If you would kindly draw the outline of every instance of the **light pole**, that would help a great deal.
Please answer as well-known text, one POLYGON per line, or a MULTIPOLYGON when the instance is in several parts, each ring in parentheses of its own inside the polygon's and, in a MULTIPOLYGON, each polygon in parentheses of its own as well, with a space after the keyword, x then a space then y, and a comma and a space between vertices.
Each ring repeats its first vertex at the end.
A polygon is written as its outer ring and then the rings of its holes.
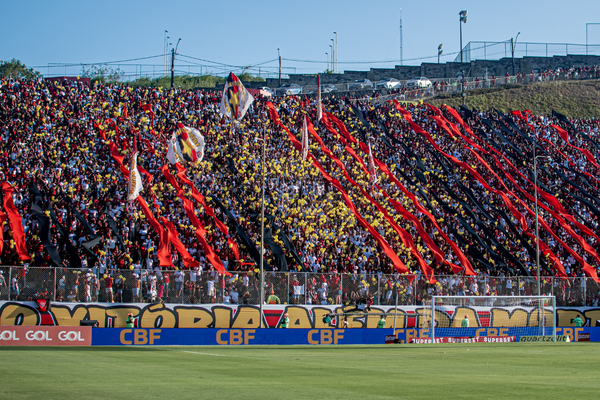
POLYGON ((266 135, 263 129, 262 145, 262 178, 261 211, 261 234, 260 257, 260 324, 260 328, 263 328, 263 307, 265 294, 264 291, 264 267, 263 263, 264 257, 264 218, 265 196, 265 163, 266 141, 266 135))
POLYGON ((327 72, 329 69, 329 53, 327 52, 324 53, 327 55, 327 72))
POLYGON ((333 45, 330 44, 329 46, 330 48, 331 62, 330 66, 331 64, 331 68, 334 68, 332 67, 333 63, 333 45))
POLYGON ((518 37, 520 34, 520 32, 519 31, 514 40, 511 37, 511 44, 512 62, 512 76, 515 76, 515 68, 514 57, 515 49, 518 37))
POLYGON ((335 35, 335 53, 334 68, 334 72, 337 72, 337 68, 338 50, 338 41, 337 32, 333 32, 335 35))
POLYGON ((586 23, 586 55, 588 55, 588 26, 591 25, 600 25, 600 23, 586 23))
POLYGON ((460 12, 459 11, 460 20, 459 18, 460 32, 460 54, 461 64, 463 61, 463 50, 462 31, 462 23, 466 23, 467 21, 467 16, 468 10, 464 10, 460 12))
POLYGON ((538 216, 539 218, 538 209, 538 201, 537 178, 537 158, 547 158, 543 156, 536 156, 536 152, 537 142, 534 137, 533 146, 534 172, 534 190, 535 212, 535 224, 536 246, 536 258, 537 280, 537 295, 541 297, 540 274, 539 247, 539 227, 538 216))
POLYGON ((441 56, 443 52, 442 47, 443 49, 443 43, 438 46, 438 65, 440 62, 440 56, 441 56))
POLYGON ((331 68, 332 72, 334 71, 335 67, 334 61, 335 59, 335 42, 333 38, 331 39, 332 45, 331 44, 332 48, 331 63, 331 68))
POLYGON ((167 49, 168 38, 167 34, 168 32, 166 29, 164 32, 164 57, 163 55, 164 61, 164 66, 165 76, 167 72, 167 68, 168 47, 167 49))

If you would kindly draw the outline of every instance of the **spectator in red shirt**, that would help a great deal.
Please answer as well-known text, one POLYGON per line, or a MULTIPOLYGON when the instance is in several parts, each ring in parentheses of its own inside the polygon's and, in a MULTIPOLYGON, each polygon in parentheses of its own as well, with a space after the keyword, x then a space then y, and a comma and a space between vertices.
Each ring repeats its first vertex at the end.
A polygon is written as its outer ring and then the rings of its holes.
POLYGON ((105 286, 105 290, 107 299, 107 303, 108 302, 114 303, 113 296, 113 278, 109 275, 107 275, 104 280, 105 286))

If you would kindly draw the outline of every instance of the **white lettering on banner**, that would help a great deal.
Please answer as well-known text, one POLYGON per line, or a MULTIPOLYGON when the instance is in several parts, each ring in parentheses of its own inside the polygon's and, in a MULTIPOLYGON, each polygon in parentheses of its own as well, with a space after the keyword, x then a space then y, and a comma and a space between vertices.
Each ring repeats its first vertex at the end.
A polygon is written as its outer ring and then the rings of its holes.
POLYGON ((52 338, 50 338, 48 331, 28 331, 25 336, 27 340, 33 340, 44 341, 42 340, 48 341, 52 341, 52 338))
POLYGON ((13 326, 8 330, 0 330, 0 346, 87 346, 91 345, 92 327, 76 327, 46 326, 42 327, 20 326, 13 326))
POLYGON ((429 338, 413 338, 410 343, 424 344, 427 343, 470 343, 493 342, 516 342, 516 336, 492 337, 477 336, 475 337, 442 337, 433 339, 429 338))
POLYGON ((81 332, 69 331, 60 331, 58 335, 59 340, 64 341, 84 341, 86 340, 81 337, 81 332))
POLYGON ((16 335, 16 331, 10 331, 4 330, 6 331, 0 331, 0 340, 20 340, 16 335))

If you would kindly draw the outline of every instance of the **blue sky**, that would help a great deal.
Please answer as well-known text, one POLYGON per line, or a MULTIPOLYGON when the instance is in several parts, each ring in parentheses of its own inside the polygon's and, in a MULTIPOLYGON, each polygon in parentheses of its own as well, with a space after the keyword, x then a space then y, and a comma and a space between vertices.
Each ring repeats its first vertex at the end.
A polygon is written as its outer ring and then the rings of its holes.
MULTIPOLYGON (((220 73, 231 70, 239 72, 243 66, 253 66, 252 72, 256 74, 261 63, 261 73, 276 71, 277 48, 281 49, 284 72, 310 73, 324 70, 333 32, 338 32, 338 64, 340 70, 363 70, 372 67, 393 67, 400 59, 399 32, 400 8, 403 15, 403 64, 417 65, 424 61, 436 62, 437 45, 444 43, 443 61, 452 61, 459 50, 459 10, 468 9, 468 21, 463 26, 463 41, 505 41, 521 32, 518 42, 552 42, 585 44, 587 23, 600 22, 600 2, 594 1, 572 5, 558 0, 534 1, 411 1, 389 0, 357 1, 353 0, 255 1, 149 1, 10 1, 3 5, 4 17, 0 29, 0 36, 4 39, 0 49, 0 60, 19 59, 29 66, 46 66, 50 63, 95 63, 147 57, 164 54, 164 31, 168 29, 173 45, 180 37, 178 71, 198 73, 201 65, 214 65, 208 71, 220 73), (212 62, 196 60, 182 56, 189 56, 212 62), (227 64, 220 68, 211 62, 227 64), (371 61, 390 61, 386 63, 375 63, 371 61)), ((162 57, 137 61, 145 72, 160 71, 164 62, 162 57)), ((600 43, 600 25, 591 25, 589 29, 589 43, 600 43)), ((38 68, 43 73, 56 73, 56 68, 38 68)), ((72 67, 67 71, 72 74, 81 67, 72 67)))

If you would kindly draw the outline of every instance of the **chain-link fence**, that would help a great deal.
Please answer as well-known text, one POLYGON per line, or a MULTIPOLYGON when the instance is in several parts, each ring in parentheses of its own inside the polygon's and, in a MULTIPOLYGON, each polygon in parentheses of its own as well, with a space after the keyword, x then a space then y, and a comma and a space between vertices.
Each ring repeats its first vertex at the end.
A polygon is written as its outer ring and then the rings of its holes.
MULTIPOLYGON (((0 266, 0 300, 14 300, 21 301, 46 298, 61 302, 167 303, 190 304, 220 303, 229 304, 260 304, 260 274, 253 272, 234 272, 232 276, 224 276, 214 272, 162 270, 114 270, 104 271, 61 268, 42 268, 15 266, 0 266)), ((265 272, 263 289, 265 303, 278 304, 303 304, 314 305, 347 304, 364 301, 379 305, 421 305, 434 295, 478 295, 517 296, 538 295, 538 283, 536 277, 519 276, 503 277, 478 276, 474 277, 436 275, 437 284, 429 284, 422 275, 378 274, 374 275, 348 274, 326 274, 295 272, 265 272)), ((539 292, 543 295, 555 295, 559 306, 598 306, 600 302, 600 287, 593 279, 576 277, 563 278, 553 277, 541 277, 539 284, 539 292)))

